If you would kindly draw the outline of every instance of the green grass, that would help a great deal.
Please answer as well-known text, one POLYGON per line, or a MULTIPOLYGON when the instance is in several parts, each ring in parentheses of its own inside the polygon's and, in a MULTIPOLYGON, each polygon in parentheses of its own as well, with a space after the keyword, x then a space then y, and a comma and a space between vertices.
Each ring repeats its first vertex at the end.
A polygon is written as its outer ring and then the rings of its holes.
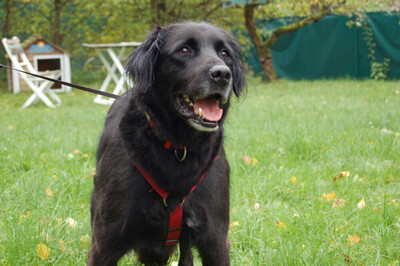
MULTIPOLYGON (((395 265, 400 263, 400 90, 397 82, 341 81, 296 82, 282 81, 267 85, 249 81, 247 98, 233 104, 226 125, 226 148, 231 167, 231 227, 230 232, 232 265, 345 265, 347 260, 352 264, 379 265, 395 265), (345 205, 339 208, 332 207, 336 199, 344 199, 345 205), (336 194, 335 200, 324 201, 322 194, 336 194), (254 164, 245 164, 243 156, 255 157, 254 164), (357 206, 363 197, 367 206, 360 211, 357 206), (334 181, 341 171, 348 171, 349 175, 334 181), (359 236, 359 242, 349 241, 349 237, 359 236), (288 228, 276 225, 282 221, 288 228), (291 183, 293 177, 297 177, 297 183, 291 183)), ((0 264, 5 265, 83 265, 86 261, 90 233, 89 200, 92 187, 92 173, 95 166, 95 151, 108 108, 91 103, 94 95, 75 91, 68 95, 61 95, 63 103, 60 108, 50 109, 39 103, 25 110, 20 109, 28 94, 12 95, 5 92, 0 92, 0 264), (51 249, 47 259, 41 259, 36 249, 41 242, 51 249), (68 223, 69 216, 77 222, 76 227, 68 223), (46 188, 54 194, 46 196, 46 188)), ((135 256, 129 253, 119 264, 126 265, 135 263, 135 256)), ((200 260, 196 257, 196 265, 201 265, 200 260)))

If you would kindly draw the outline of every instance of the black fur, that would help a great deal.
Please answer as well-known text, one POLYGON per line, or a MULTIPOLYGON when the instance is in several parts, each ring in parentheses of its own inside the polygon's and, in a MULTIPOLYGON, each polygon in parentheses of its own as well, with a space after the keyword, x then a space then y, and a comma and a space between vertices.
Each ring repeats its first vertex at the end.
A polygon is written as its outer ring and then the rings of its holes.
POLYGON ((157 184, 171 194, 167 201, 169 210, 174 210, 183 198, 198 181, 201 175, 208 169, 207 174, 195 191, 188 196, 183 205, 183 228, 180 239, 180 265, 193 265, 191 247, 197 247, 204 265, 229 265, 230 261, 228 232, 229 224, 229 167, 223 147, 223 123, 229 107, 229 100, 232 90, 238 97, 245 83, 239 46, 228 33, 207 23, 194 23, 188 22, 155 29, 148 38, 130 57, 126 67, 126 74, 134 83, 134 88, 116 101, 110 109, 97 152, 97 172, 94 178, 94 188, 91 201, 92 244, 88 259, 88 265, 116 265, 119 259, 131 249, 135 250, 139 260, 147 265, 165 265, 176 247, 164 246, 168 224, 168 211, 159 195, 151 187, 134 166, 132 159, 150 174, 157 184), (224 110, 222 118, 218 121, 215 130, 207 132, 194 128, 175 106, 177 95, 186 94, 194 97, 214 95, 222 99, 226 96, 227 102, 219 106, 224 110), (175 147, 183 145, 187 147, 187 158, 182 162, 178 161, 173 149, 169 150, 162 148, 165 140, 171 141, 175 147), (226 71, 229 82, 217 82, 211 77, 210 70, 215 64, 226 71), (150 126, 145 114, 149 114, 154 125, 154 129, 150 126), (183 54, 181 47, 189 48, 190 54, 183 54), (213 158, 218 155, 218 159, 213 164, 213 158))

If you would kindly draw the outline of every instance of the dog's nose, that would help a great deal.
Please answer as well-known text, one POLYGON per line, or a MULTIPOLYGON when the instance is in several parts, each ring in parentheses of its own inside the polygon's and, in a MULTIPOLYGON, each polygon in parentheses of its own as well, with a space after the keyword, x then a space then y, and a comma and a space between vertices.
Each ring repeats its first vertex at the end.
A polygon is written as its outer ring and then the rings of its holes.
POLYGON ((232 76, 230 69, 226 66, 220 65, 214 65, 210 70, 210 76, 211 78, 217 85, 222 86, 227 85, 229 82, 232 76))

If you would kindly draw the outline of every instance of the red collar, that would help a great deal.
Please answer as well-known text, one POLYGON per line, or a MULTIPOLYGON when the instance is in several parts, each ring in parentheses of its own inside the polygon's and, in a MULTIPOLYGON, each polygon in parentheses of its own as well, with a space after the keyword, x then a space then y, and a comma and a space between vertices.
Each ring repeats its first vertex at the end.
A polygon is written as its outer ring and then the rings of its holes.
MULTIPOLYGON (((194 191, 197 186, 207 174, 208 170, 206 170, 201 176, 196 185, 193 186, 188 194, 182 199, 182 203, 177 206, 174 211, 170 212, 169 213, 168 231, 167 236, 165 241, 165 245, 175 245, 179 243, 179 239, 182 228, 182 206, 186 198, 194 191)), ((167 198, 169 197, 170 193, 165 190, 157 185, 149 174, 142 168, 132 159, 133 163, 137 169, 147 181, 151 186, 153 188, 150 192, 154 190, 160 195, 163 200, 165 206, 168 207, 166 203, 167 198)), ((214 163, 217 159, 217 155, 213 160, 214 163)))
MULTIPOLYGON (((182 146, 177 146, 177 148, 174 148, 175 155, 177 159, 181 162, 185 160, 186 159, 187 151, 186 146, 182 146), (178 150, 182 150, 182 156, 179 156, 178 154, 178 150)), ((171 141, 167 140, 166 140, 163 145, 164 148, 169 150, 169 149, 173 148, 173 145, 171 141)), ((147 112, 145 112, 145 115, 148 121, 151 128, 155 128, 154 123, 151 119, 151 118, 147 112)))

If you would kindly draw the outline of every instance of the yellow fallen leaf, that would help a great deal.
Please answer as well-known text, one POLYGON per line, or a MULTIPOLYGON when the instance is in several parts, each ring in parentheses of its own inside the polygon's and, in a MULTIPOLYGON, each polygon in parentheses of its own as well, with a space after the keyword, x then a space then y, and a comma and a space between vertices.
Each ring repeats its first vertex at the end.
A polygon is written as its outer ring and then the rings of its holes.
POLYGON ((366 207, 366 203, 364 198, 360 199, 362 200, 357 204, 358 209, 361 210, 365 208, 366 207))
POLYGON ((48 188, 46 188, 45 192, 47 197, 53 197, 54 195, 52 191, 48 188))
POLYGON ((341 171, 339 175, 342 179, 342 177, 346 177, 350 176, 350 172, 348 171, 342 171, 342 173, 341 171))
POLYGON ((66 244, 64 240, 60 240, 59 243, 59 247, 62 253, 65 254, 66 252, 65 253, 66 245, 66 244))
POLYGON ((356 244, 360 242, 360 238, 356 235, 353 236, 349 235, 348 234, 348 239, 347 241, 348 245, 352 245, 356 244))
POLYGON ((258 162, 259 161, 255 158, 252 158, 252 164, 253 166, 257 164, 258 162))
POLYGON ((335 196, 335 191, 334 191, 330 194, 323 194, 322 197, 323 200, 328 201, 334 200, 336 195, 335 196))
POLYGON ((332 207, 335 208, 340 208, 344 206, 346 201, 342 199, 338 199, 333 203, 332 207))
POLYGON ((231 223, 231 227, 238 226, 240 225, 238 221, 235 221, 231 223))
POLYGON ((37 251, 39 258, 43 259, 43 260, 48 258, 49 254, 51 251, 52 250, 45 245, 46 244, 41 243, 39 244, 38 245, 36 251, 37 251))
POLYGON ((288 228, 288 227, 284 222, 280 221, 276 223, 276 226, 279 228, 288 228))
POLYGON ((296 184, 297 183, 297 179, 295 175, 294 177, 292 177, 290 181, 292 182, 290 183, 296 184))
POLYGON ((80 153, 80 151, 78 150, 74 150, 70 153, 74 155, 80 153))
POLYGON ((244 164, 250 164, 252 160, 251 158, 247 156, 243 156, 242 160, 246 163, 244 164))

